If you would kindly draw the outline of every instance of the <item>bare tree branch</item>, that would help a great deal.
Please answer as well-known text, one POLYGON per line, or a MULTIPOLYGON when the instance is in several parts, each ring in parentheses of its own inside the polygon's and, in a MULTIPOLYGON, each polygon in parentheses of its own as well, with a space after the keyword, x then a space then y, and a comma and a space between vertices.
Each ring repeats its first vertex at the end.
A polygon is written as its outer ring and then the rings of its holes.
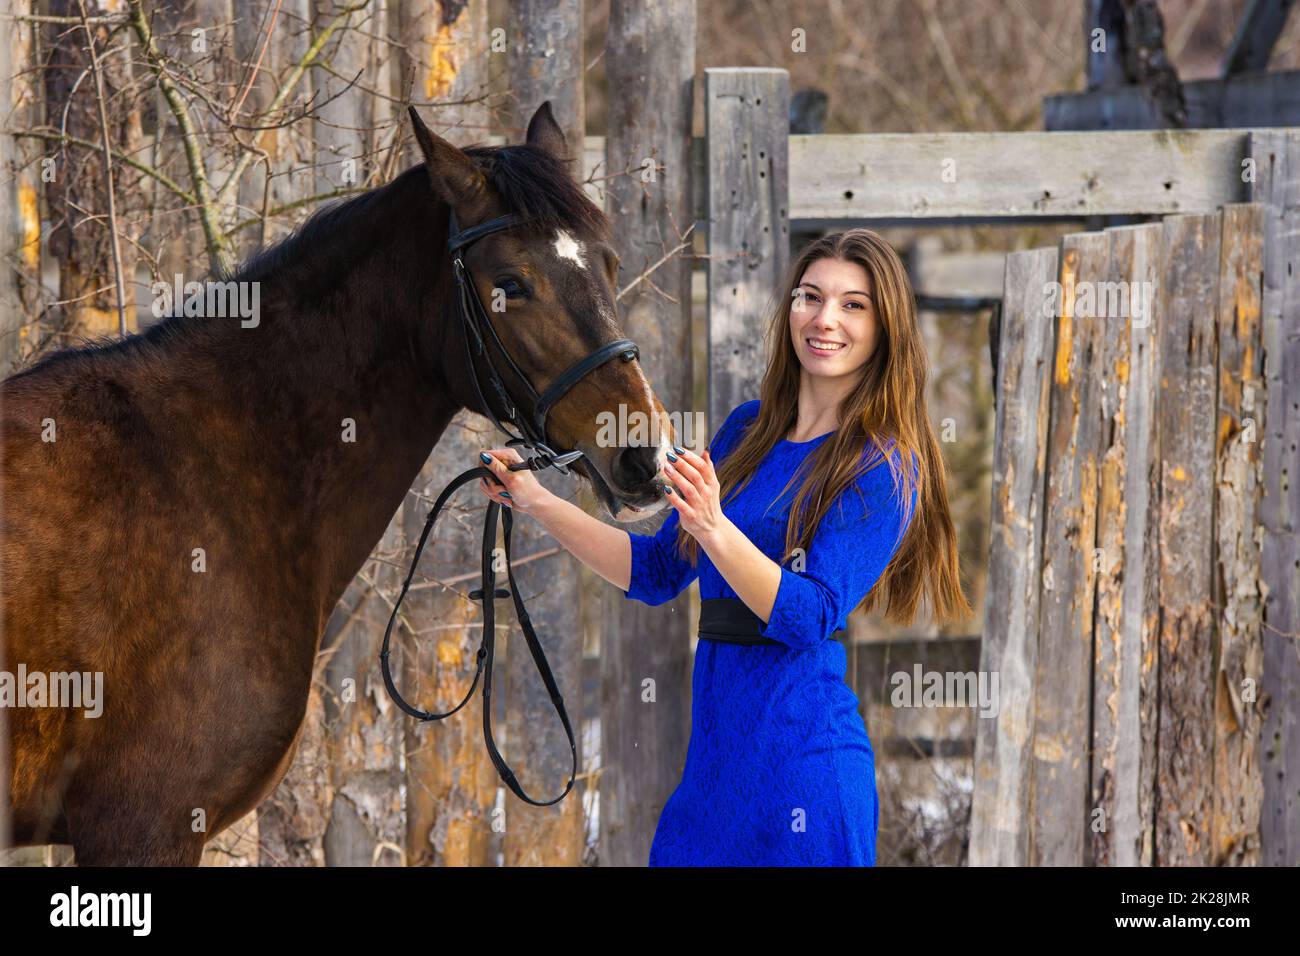
POLYGON ((210 187, 198 136, 188 110, 175 85, 161 65, 161 59, 152 30, 145 16, 141 0, 130 0, 130 19, 151 70, 154 74, 169 108, 177 122, 196 199, 196 204, 204 234, 210 267, 215 274, 222 275, 229 269, 229 259, 225 239, 220 227, 216 202, 210 187))

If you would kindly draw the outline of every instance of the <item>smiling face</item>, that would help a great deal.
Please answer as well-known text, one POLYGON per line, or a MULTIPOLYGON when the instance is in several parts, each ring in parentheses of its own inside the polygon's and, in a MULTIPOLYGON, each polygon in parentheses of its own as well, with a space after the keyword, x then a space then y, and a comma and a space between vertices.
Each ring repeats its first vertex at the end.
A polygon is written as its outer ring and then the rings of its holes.
MULTIPOLYGON (((500 338, 539 396, 565 371, 603 345, 624 338, 615 314, 615 293, 619 257, 606 240, 559 229, 543 233, 522 227, 490 235, 475 244, 465 258, 488 316, 500 338)), ((637 362, 615 358, 582 376, 552 407, 546 419, 547 436, 557 450, 578 449, 585 454, 572 467, 590 481, 613 518, 626 521, 641 519, 665 506, 658 484, 674 432, 666 413, 637 362), (656 444, 607 447, 596 442, 601 433, 597 416, 604 412, 619 418, 622 404, 624 418, 634 415, 659 422, 656 444)), ((503 374, 507 363, 497 362, 503 374)))
POLYGON ((820 258, 809 264, 794 291, 789 320, 791 341, 805 375, 833 379, 855 375, 874 354, 880 336, 880 320, 871 297, 873 290, 868 272, 857 263, 835 258, 820 258))

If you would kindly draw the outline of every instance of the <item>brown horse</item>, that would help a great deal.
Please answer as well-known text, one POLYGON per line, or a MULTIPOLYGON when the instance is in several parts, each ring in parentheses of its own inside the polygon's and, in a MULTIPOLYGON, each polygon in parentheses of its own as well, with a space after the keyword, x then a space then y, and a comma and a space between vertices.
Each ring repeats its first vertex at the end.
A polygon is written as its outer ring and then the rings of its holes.
MULTIPOLYGON (((293 236, 243 265, 229 279, 259 289, 256 320, 175 315, 126 340, 60 352, 0 384, 0 574, 0 665, 10 674, 103 673, 102 715, 93 718, 84 707, 25 706, 10 708, 14 842, 71 843, 80 864, 198 864, 204 842, 258 805, 284 775, 293 757, 324 626, 329 615, 379 539, 451 418, 464 406, 478 411, 446 250, 450 208, 462 229, 513 211, 529 223, 479 240, 465 257, 499 337, 538 391, 593 348, 623 337, 614 314, 617 257, 609 243, 609 223, 567 170, 564 136, 546 103, 533 116, 524 145, 457 149, 412 120, 426 162, 383 186, 316 214, 293 236), (192 832, 198 810, 206 814, 206 833, 192 832)), ((594 370, 561 399, 548 417, 551 447, 584 451, 576 467, 618 521, 658 509, 659 449, 598 444, 597 414, 620 404, 672 430, 638 363, 616 361, 594 370)))

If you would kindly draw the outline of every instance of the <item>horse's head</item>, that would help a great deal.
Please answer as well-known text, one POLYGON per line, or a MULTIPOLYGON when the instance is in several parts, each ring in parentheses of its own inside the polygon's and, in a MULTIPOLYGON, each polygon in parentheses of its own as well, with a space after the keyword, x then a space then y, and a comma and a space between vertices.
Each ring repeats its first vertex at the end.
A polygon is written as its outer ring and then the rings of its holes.
MULTIPOLYGON (((496 335, 539 396, 571 366, 602 346, 625 337, 615 312, 618 257, 610 243, 608 221, 570 174, 564 135, 545 102, 532 117, 523 146, 457 148, 429 131, 412 108, 411 119, 436 197, 454 211, 461 231, 511 212, 525 222, 474 241, 463 257, 496 335)), ((618 521, 635 521, 665 506, 659 484, 669 444, 676 439, 669 419, 638 362, 615 358, 587 373, 553 405, 546 417, 546 440, 553 449, 583 451, 572 467, 590 481, 611 515, 618 521)), ((523 415, 534 413, 504 357, 497 354, 488 336, 492 360, 523 415)), ((455 370, 464 347, 461 330, 447 341, 457 348, 445 366, 455 370)), ((483 378, 479 379, 487 401, 493 402, 483 378)))

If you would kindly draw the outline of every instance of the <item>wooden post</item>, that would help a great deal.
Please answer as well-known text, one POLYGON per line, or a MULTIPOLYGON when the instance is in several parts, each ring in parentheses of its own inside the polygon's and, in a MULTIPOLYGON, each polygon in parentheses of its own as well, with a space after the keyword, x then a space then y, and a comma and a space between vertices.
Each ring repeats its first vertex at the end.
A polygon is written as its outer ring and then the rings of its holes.
POLYGON ((1096 283, 1107 275, 1110 243, 1104 233, 1083 233, 1063 238, 1060 269, 1061 303, 1051 381, 1050 423, 1047 444, 1047 470, 1036 687, 1038 691, 1031 762, 1030 865, 1081 865, 1084 861, 1087 826, 1093 821, 1088 807, 1090 684, 1094 590, 1096 571, 1096 517, 1103 395, 1101 344, 1106 320, 1095 315, 1095 308, 1079 309, 1079 283, 1096 283))
POLYGON ((1088 90, 1110 89, 1123 86, 1127 80, 1124 64, 1124 48, 1125 24, 1123 6, 1116 0, 1084 0, 1084 47, 1088 90), (1100 35, 1094 36, 1099 29, 1100 35))
POLYGON ((1223 60, 1221 74, 1224 78, 1241 73, 1262 73, 1266 71, 1271 54, 1286 25, 1294 0, 1250 0, 1223 60))
MULTIPOLYGON (((493 866, 513 810, 520 805, 502 786, 483 745, 481 695, 454 717, 430 724, 404 719, 406 754, 406 848, 408 865, 493 866), (504 793, 502 808, 498 813, 498 793, 504 793)), ((473 677, 482 624, 477 604, 465 598, 473 583, 443 588, 432 583, 476 571, 480 560, 480 532, 486 501, 473 488, 464 488, 438 523, 436 547, 427 548, 416 581, 430 584, 410 594, 402 612, 419 633, 404 635, 402 676, 414 699, 427 709, 447 710, 463 697, 473 677)), ((402 4, 395 27, 406 50, 400 72, 411 84, 410 95, 417 100, 449 101, 451 105, 424 111, 425 120, 436 133, 461 146, 484 140, 490 115, 482 96, 488 81, 488 2, 440 0, 430 4, 402 4)), ((505 439, 485 417, 462 409, 447 428, 404 502, 405 564, 436 496, 453 477, 478 463, 478 450, 503 446, 505 439)), ((499 603, 497 667, 503 675, 512 656, 506 638, 512 615, 499 603)), ((502 707, 492 713, 503 755, 512 753, 502 707)), ((423 161, 414 146, 406 153, 411 164, 423 161)), ((409 95, 404 82, 396 96, 409 95)))
MULTIPOLYGON (((694 0, 663 0, 655 5, 620 1, 611 4, 605 56, 609 83, 606 157, 609 180, 606 209, 613 219, 615 246, 622 259, 621 284, 629 283, 674 250, 692 223, 691 143, 696 12, 694 0)), ((600 779, 600 865, 645 865, 661 809, 679 781, 689 737, 689 622, 686 595, 653 609, 608 588, 600 635, 602 670, 602 773, 600 779), (653 682, 653 698, 648 699, 648 681, 653 682)), ((641 346, 641 363, 668 412, 686 413, 692 405, 689 262, 678 252, 620 300, 621 326, 641 346)))
MULTIPOLYGON (((563 128, 572 161, 569 168, 576 179, 582 179, 585 120, 582 1, 578 0, 521 0, 513 5, 508 82, 514 96, 510 125, 517 128, 511 139, 521 139, 536 108, 549 99, 554 115, 563 128)), ((512 549, 519 557, 551 549, 557 553, 519 567, 516 575, 560 689, 575 722, 581 712, 581 667, 583 656, 581 564, 534 521, 519 521, 514 525, 512 549)), ((531 793, 546 800, 559 792, 573 765, 565 734, 510 611, 512 653, 508 655, 505 686, 508 715, 504 724, 510 744, 506 757, 531 793)), ((579 781, 569 797, 554 807, 534 808, 508 795, 504 846, 506 866, 579 865, 583 849, 583 784, 579 781)), ((537 475, 542 484, 564 497, 572 495, 574 481, 548 471, 537 475)))
MULTIPOLYGON (((45 200, 52 224, 48 247, 58 261, 61 308, 60 345, 72 345, 83 337, 118 336, 120 328, 115 278, 116 270, 107 222, 89 218, 108 214, 103 150, 70 146, 63 150, 56 145, 45 154, 56 158, 56 177, 46 185, 45 200)), ((84 31, 53 23, 45 25, 47 64, 58 64, 44 71, 45 124, 89 143, 100 144, 102 133, 94 83, 83 82, 73 90, 83 69, 91 63, 87 37, 84 31)), ((110 135, 114 151, 134 156, 141 136, 139 109, 116 115, 110 135)), ((118 217, 120 263, 128 299, 134 292, 133 274, 138 255, 133 240, 139 230, 126 218, 118 217)), ((127 89, 132 84, 133 59, 120 54, 101 58, 99 65, 108 89, 127 89)), ((122 163, 114 163, 114 195, 127 196, 138 186, 138 176, 122 163)), ((80 5, 70 0, 52 0, 43 12, 60 17, 79 18, 80 5)), ((92 28, 97 50, 106 49, 107 27, 92 28)), ((135 312, 128 301, 125 315, 128 332, 135 329, 135 312)), ((99 3, 86 3, 88 13, 105 12, 99 3)))
POLYGON ((1110 248, 1109 282, 1129 284, 1127 315, 1109 316, 1102 344, 1103 420, 1098 501, 1097 547, 1099 555, 1094 650, 1091 810, 1101 809, 1102 830, 1090 826, 1093 865, 1151 865, 1155 746, 1156 635, 1158 584, 1154 560, 1157 505, 1155 482, 1156 443, 1155 414, 1159 380, 1154 335, 1159 314, 1159 268, 1162 227, 1155 223, 1107 229, 1110 248))
POLYGON ((1214 483, 1216 344, 1221 217, 1217 214, 1177 216, 1165 218, 1161 267, 1162 309, 1158 333, 1162 387, 1159 402, 1160 464, 1160 606, 1158 761, 1155 865, 1208 865, 1211 861, 1211 830, 1214 723, 1213 669, 1214 616, 1211 606, 1214 483))
POLYGON ((706 69, 705 74, 705 107, 709 256, 708 266, 709 432, 715 431, 736 406, 756 397, 765 366, 767 322, 775 305, 773 298, 789 271, 788 164, 789 76, 784 69, 706 69))
POLYGON ((989 567, 980 673, 999 673, 999 710, 994 718, 977 720, 970 840, 970 865, 1026 865, 1028 852, 1028 769, 1034 717, 1042 545, 1043 482, 1047 441, 1049 380, 1056 322, 1046 310, 1051 300, 1048 287, 1057 278, 1057 249, 1041 249, 1007 255, 996 391, 998 396, 994 443, 989 567))
MULTIPOLYGON (((38 143, 6 135, 0 137, 0 176, 3 180, 3 212, 0 216, 0 261, 5 262, 5 273, 0 280, 0 379, 18 369, 39 342, 37 295, 39 288, 41 224, 40 220, 38 143)), ((28 22, 11 22, 0 46, 0 79, 7 94, 2 103, 7 125, 14 129, 36 124, 38 85, 31 74, 35 27, 28 22)), ((16 16, 32 13, 31 0, 14 0, 9 7, 16 16)), ((55 152, 46 145, 45 155, 55 152)))
POLYGON ((1265 600, 1262 637, 1264 652, 1261 700, 1266 706, 1263 731, 1264 803, 1262 812, 1261 865, 1300 866, 1300 698, 1295 689, 1300 686, 1300 545, 1296 530, 1300 517, 1300 486, 1296 450, 1300 443, 1300 409, 1295 398, 1300 392, 1300 221, 1300 133, 1292 131, 1251 132, 1249 150, 1253 165, 1252 200, 1265 204, 1262 314, 1266 387, 1266 425, 1261 446, 1263 494, 1258 513, 1263 532, 1261 563, 1265 600))
MULTIPOLYGON (((259 866, 325 866, 324 836, 335 798, 326 731, 324 688, 327 684, 324 664, 318 662, 293 762, 274 792, 258 808, 259 866)), ((268 38, 261 17, 239 16, 235 23, 234 50, 242 63, 255 63, 265 41, 265 58, 248 92, 244 107, 247 116, 264 115, 272 103, 289 68, 301 58, 311 37, 302 26, 310 21, 313 0, 284 0, 268 38)), ((315 194, 313 122, 302 121, 262 134, 256 142, 270 155, 270 169, 258 162, 245 171, 237 187, 238 207, 244 211, 268 209, 315 194)), ((267 221, 238 232, 232 244, 240 258, 284 238, 292 227, 291 217, 272 217, 267 221)), ((344 612, 333 615, 322 638, 323 652, 340 640, 340 630, 358 602, 359 590, 351 587, 343 602, 344 612)), ((157 218, 154 228, 167 229, 167 216, 157 218)), ((176 202, 160 191, 159 206, 176 202)), ((304 78, 303 95, 310 96, 310 78, 304 78)), ((367 594, 367 601, 380 601, 375 594, 367 594)), ((395 657, 400 662, 401 647, 395 657)))
MULTIPOLYGON (((403 730, 407 719, 386 699, 376 661, 389 607, 379 592, 391 595, 402 574, 393 564, 371 561, 353 581, 332 618, 323 647, 332 645, 325 672, 326 745, 333 790, 324 842, 325 862, 331 866, 401 865, 405 814, 401 799, 403 730)), ((315 93, 322 101, 312 127, 316 150, 316 192, 323 193, 364 180, 364 133, 370 121, 368 99, 353 92, 337 96, 351 78, 368 66, 369 42, 364 33, 376 29, 372 11, 354 12, 332 47, 330 62, 338 77, 321 72, 315 75, 315 93)), ((403 512, 400 508, 375 549, 382 555, 401 556, 403 512)), ((328 22, 339 13, 331 0, 312 0, 317 23, 328 22)))
MULTIPOLYGON (((242 121, 266 114, 278 91, 282 79, 303 54, 311 36, 299 26, 310 19, 310 0, 283 0, 269 35, 270 19, 242 13, 234 19, 234 48, 238 63, 252 64, 262 55, 262 67, 246 82, 250 84, 242 107, 242 121)), ((244 171, 237 188, 239 220, 296 200, 315 194, 311 122, 295 122, 282 128, 263 132, 255 141, 269 156, 269 163, 256 163, 244 171)), ((237 231, 232 244, 241 259, 289 234, 294 220, 283 215, 237 231)), ((359 82, 378 87, 380 77, 368 71, 359 82)), ((389 20, 396 15, 388 11, 389 20)))
POLYGON ((1212 818, 1212 865, 1257 865, 1259 858, 1260 817, 1263 789, 1260 753, 1262 722, 1260 675, 1263 668, 1261 571, 1258 533, 1260 442, 1263 436, 1262 399, 1264 384, 1261 315, 1263 276, 1263 230, 1265 206, 1246 204, 1225 206, 1223 212, 1217 324, 1218 354, 1214 597, 1218 612, 1218 640, 1214 681, 1214 810, 1212 818))

